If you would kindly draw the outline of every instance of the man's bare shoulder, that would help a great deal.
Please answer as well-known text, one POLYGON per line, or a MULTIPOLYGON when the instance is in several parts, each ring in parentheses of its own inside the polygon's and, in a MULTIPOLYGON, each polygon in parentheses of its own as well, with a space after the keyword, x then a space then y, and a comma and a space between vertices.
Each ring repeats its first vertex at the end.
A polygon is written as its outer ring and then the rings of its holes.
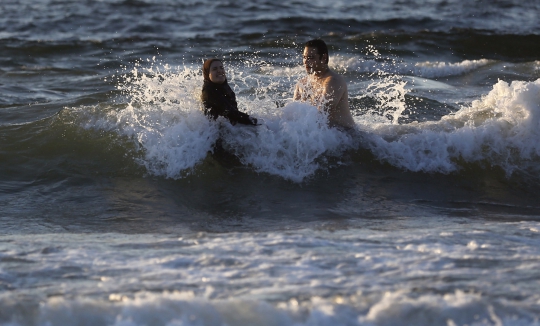
POLYGON ((346 88, 347 86, 345 79, 340 75, 334 72, 335 71, 330 71, 329 75, 325 79, 325 84, 328 86, 335 88, 346 88))
POLYGON ((326 77, 326 81, 327 83, 338 84, 346 84, 345 79, 344 77, 339 74, 333 71, 330 71, 328 75, 328 77, 326 77))

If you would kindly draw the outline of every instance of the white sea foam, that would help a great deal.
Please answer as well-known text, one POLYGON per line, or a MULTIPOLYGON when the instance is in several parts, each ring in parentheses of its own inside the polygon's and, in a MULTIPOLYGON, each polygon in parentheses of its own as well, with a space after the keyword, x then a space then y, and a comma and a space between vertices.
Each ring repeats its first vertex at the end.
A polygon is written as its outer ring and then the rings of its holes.
POLYGON ((481 294, 458 291, 454 293, 443 295, 421 295, 416 297, 400 292, 389 292, 369 307, 370 298, 366 296, 340 297, 325 299, 316 297, 300 303, 296 300, 282 303, 276 307, 264 301, 229 300, 209 300, 203 297, 195 297, 192 292, 173 291, 161 293, 142 292, 130 297, 110 295, 109 300, 85 299, 70 300, 59 297, 53 297, 43 302, 36 313, 32 322, 17 320, 2 324, 7 326, 32 325, 90 325, 133 326, 145 325, 162 326, 217 326, 230 325, 239 326, 258 325, 262 326, 369 325, 416 325, 420 326, 443 325, 520 325, 534 326, 540 323, 529 317, 517 308, 496 308, 484 299, 481 294))
POLYGON ((493 63, 493 60, 483 59, 477 60, 465 60, 461 62, 454 63, 440 62, 423 62, 414 64, 416 65, 411 70, 414 75, 429 78, 435 78, 439 77, 459 75, 464 74, 471 71, 488 65, 493 63))
POLYGON ((458 159, 468 162, 487 161, 492 165, 501 166, 510 174, 528 161, 538 161, 540 157, 540 146, 537 140, 540 136, 540 79, 533 82, 515 81, 509 84, 500 80, 487 95, 451 115, 443 117, 440 121, 402 125, 375 124, 370 120, 360 122, 370 135, 370 147, 377 157, 394 165, 414 171, 449 172, 459 169, 458 159))
MULTIPOLYGON (((191 292, 174 291, 161 293, 138 293, 131 297, 120 295, 110 295, 108 300, 85 299, 69 300, 62 298, 51 298, 42 303, 35 317, 36 322, 31 325, 77 325, 81 324, 125 326, 151 325, 158 326, 190 325, 211 326, 233 325, 237 326, 248 325, 277 325, 281 326, 294 325, 354 325, 371 324, 373 320, 378 321, 383 320, 383 323, 373 323, 383 325, 398 321, 395 314, 386 305, 393 303, 390 298, 385 298, 383 302, 376 304, 365 318, 355 307, 346 304, 345 299, 339 297, 333 300, 327 300, 317 297, 301 303, 295 300, 282 303, 277 308, 265 302, 240 300, 209 300, 203 297, 197 297, 191 292)), ((24 322, 12 321, 9 325, 24 325, 24 322)), ((414 325, 429 325, 429 323, 423 322, 414 325)), ((418 317, 410 321, 419 321, 418 317)))
POLYGON ((442 77, 462 75, 480 68, 494 63, 495 61, 486 59, 472 60, 466 60, 459 62, 452 63, 446 62, 432 62, 428 61, 415 63, 415 65, 398 62, 394 60, 367 59, 355 57, 340 57, 336 56, 331 60, 330 65, 336 69, 347 71, 354 71, 362 73, 373 73, 382 72, 403 75, 410 75, 428 78, 438 78, 442 77))
POLYGON ((264 125, 256 127, 234 127, 229 124, 223 124, 223 134, 227 149, 233 152, 246 164, 253 166, 257 172, 265 172, 276 175, 298 182, 311 175, 320 167, 318 160, 325 154, 339 156, 346 144, 352 144, 350 136, 327 126, 325 116, 319 113, 315 107, 304 103, 289 103, 275 116, 267 116, 264 121, 264 125))
POLYGON ((299 182, 312 175, 321 167, 319 162, 325 154, 339 156, 343 150, 350 147, 352 143, 349 135, 327 126, 325 115, 320 113, 315 107, 301 103, 288 103, 282 108, 277 108, 268 93, 272 85, 253 86, 253 77, 229 69, 229 78, 231 84, 237 91, 237 97, 241 110, 249 113, 258 118, 262 125, 256 127, 239 125, 233 126, 221 118, 217 122, 210 121, 204 116, 199 98, 202 85, 202 77, 197 69, 184 68, 177 70, 157 65, 144 69, 136 67, 123 77, 123 81, 118 87, 130 100, 124 109, 110 111, 107 117, 85 123, 87 128, 98 128, 113 130, 134 140, 144 155, 140 160, 150 174, 172 178, 180 178, 191 171, 213 150, 213 144, 221 137, 224 148, 233 153, 246 165, 252 167, 255 171, 268 173, 299 182), (246 97, 239 94, 238 84, 245 88, 247 84, 254 88, 254 96, 246 97))
POLYGON ((194 82, 189 82, 198 77, 193 71, 187 68, 173 73, 166 65, 163 72, 157 67, 152 67, 145 74, 135 68, 132 72, 133 78, 126 80, 128 89, 125 84, 120 86, 120 90, 127 91, 131 99, 126 109, 116 112, 110 113, 122 132, 136 140, 145 152, 145 157, 141 161, 151 173, 172 178, 177 178, 197 164, 206 156, 217 136, 217 128, 211 124, 201 113, 194 82), (178 83, 183 80, 187 82, 178 83))
POLYGON ((355 114, 355 121, 366 136, 359 140, 326 125, 324 116, 313 106, 288 100, 283 107, 277 107, 272 98, 279 86, 279 81, 271 80, 266 84, 252 82, 258 77, 244 75, 243 71, 229 70, 229 78, 236 91, 240 108, 262 121, 262 126, 232 126, 221 119, 216 122, 210 121, 203 115, 199 97, 202 79, 198 69, 186 68, 172 69, 166 66, 153 66, 145 69, 136 66, 118 87, 129 99, 126 107, 116 110, 109 110, 107 116, 88 120, 85 127, 113 130, 132 139, 143 154, 138 160, 150 174, 171 178, 180 178, 189 173, 209 154, 218 138, 222 138, 224 148, 238 157, 242 163, 257 172, 267 173, 297 182, 310 178, 317 170, 328 168, 324 163, 328 156, 338 157, 347 149, 354 148, 359 141, 381 160, 406 170, 447 173, 460 169, 461 162, 485 162, 502 167, 509 174, 516 170, 523 170, 529 162, 537 162, 540 157, 539 132, 540 116, 540 80, 529 82, 514 81, 510 84, 500 80, 487 95, 463 107, 456 113, 444 117, 439 121, 399 124, 406 109, 405 96, 409 87, 400 76, 379 72, 378 77, 366 86, 362 95, 356 97, 373 97, 377 104, 360 114, 355 114), (247 89, 251 90, 248 96, 238 95, 247 89))
POLYGON ((187 233, 182 236, 158 234, 51 234, 2 236, 0 279, 6 291, 0 292, 0 324, 13 326, 24 325, 338 325, 492 325, 500 324, 531 325, 537 324, 539 296, 534 286, 520 280, 537 277, 539 239, 533 229, 538 227, 538 222, 500 223, 481 220, 464 225, 459 221, 435 222, 427 228, 418 228, 418 219, 401 220, 395 230, 396 219, 374 225, 372 220, 355 219, 358 225, 347 229, 327 231, 314 229, 290 230, 286 232, 187 233), (492 274, 494 266, 507 266, 492 274), (471 240, 479 245, 473 251, 470 247, 471 240), (516 229, 523 234, 516 237, 516 229))

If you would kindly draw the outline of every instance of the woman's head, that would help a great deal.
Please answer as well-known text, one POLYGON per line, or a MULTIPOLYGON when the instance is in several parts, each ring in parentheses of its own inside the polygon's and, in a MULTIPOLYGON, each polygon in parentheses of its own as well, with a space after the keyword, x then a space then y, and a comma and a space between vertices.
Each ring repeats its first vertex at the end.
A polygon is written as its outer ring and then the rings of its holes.
POLYGON ((214 83, 221 84, 226 81, 226 77, 225 70, 222 63, 220 59, 212 58, 214 59, 209 59, 204 62, 203 67, 203 73, 204 79, 210 81, 214 83))

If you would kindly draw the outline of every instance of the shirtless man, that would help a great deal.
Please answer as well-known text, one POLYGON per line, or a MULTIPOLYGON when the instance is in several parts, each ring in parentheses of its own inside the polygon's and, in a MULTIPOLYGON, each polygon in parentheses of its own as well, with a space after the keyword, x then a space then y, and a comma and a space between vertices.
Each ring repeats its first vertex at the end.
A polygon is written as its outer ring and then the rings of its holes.
POLYGON ((301 78, 295 87, 294 96, 294 100, 298 100, 310 103, 328 114, 328 119, 330 127, 339 127, 346 130, 354 128, 355 124, 348 105, 348 94, 346 82, 343 77, 330 70, 328 66, 329 57, 327 47, 324 41, 317 39, 306 42, 303 54, 303 63, 309 76, 301 78))

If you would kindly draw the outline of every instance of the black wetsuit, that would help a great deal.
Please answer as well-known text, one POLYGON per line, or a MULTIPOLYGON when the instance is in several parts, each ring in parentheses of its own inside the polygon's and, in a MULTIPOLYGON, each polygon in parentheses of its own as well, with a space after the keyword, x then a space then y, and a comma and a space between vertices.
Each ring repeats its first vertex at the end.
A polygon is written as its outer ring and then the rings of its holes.
POLYGON ((223 84, 214 83, 206 79, 203 86, 201 99, 205 108, 205 115, 215 120, 221 115, 230 121, 234 125, 237 123, 249 125, 257 125, 257 119, 249 116, 249 115, 238 110, 235 94, 225 80, 223 84))

